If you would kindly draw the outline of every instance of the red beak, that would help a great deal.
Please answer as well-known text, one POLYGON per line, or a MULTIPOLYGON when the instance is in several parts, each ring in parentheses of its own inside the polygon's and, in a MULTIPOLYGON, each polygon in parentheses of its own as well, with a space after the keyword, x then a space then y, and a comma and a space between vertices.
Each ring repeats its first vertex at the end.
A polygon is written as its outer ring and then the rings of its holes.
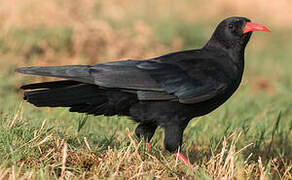
POLYGON ((247 22, 246 25, 243 30, 243 34, 251 31, 262 31, 271 32, 268 28, 260 24, 253 23, 251 22, 247 22))

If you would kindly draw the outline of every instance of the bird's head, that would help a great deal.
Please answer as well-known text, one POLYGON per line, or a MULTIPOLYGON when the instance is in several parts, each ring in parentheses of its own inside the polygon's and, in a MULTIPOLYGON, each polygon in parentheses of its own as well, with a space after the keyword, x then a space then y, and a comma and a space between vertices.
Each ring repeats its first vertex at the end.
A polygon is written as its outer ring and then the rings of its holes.
POLYGON ((237 48, 244 49, 249 40, 250 37, 252 33, 252 31, 264 31, 271 32, 269 29, 264 26, 259 24, 253 23, 248 19, 244 17, 231 17, 224 20, 218 25, 211 38, 207 45, 219 46, 223 47, 227 49, 233 48, 237 48))

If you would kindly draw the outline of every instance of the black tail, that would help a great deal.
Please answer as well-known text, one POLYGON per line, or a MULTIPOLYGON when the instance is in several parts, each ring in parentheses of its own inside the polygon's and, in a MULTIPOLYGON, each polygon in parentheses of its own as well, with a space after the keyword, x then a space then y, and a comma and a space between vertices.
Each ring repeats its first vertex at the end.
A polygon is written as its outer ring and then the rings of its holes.
POLYGON ((81 84, 81 82, 80 82, 68 80, 62 80, 64 81, 59 81, 47 82, 37 83, 25 85, 21 86, 20 88, 25 90, 32 89, 49 88, 67 87, 66 86, 81 84))
POLYGON ((24 93, 24 100, 29 102, 38 107, 71 107, 70 110, 72 112, 77 112, 98 115, 114 115, 118 114, 123 115, 127 115, 130 107, 133 103, 137 101, 137 98, 135 94, 131 94, 126 92, 122 92, 118 90, 102 89, 98 86, 79 82, 75 81, 68 80, 66 81, 59 81, 39 83, 26 85, 20 88, 33 91, 28 91, 24 93))

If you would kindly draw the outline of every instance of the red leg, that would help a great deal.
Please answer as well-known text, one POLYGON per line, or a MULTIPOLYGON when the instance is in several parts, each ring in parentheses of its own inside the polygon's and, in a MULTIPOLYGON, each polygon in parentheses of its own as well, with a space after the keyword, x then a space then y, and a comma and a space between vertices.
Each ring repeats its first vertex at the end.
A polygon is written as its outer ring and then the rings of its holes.
MULTIPOLYGON (((187 159, 182 153, 175 153, 175 156, 177 156, 179 160, 183 162, 185 165, 191 167, 193 170, 193 167, 187 159)), ((147 142, 146 145, 147 149, 150 150, 151 148, 151 144, 147 142)))
POLYGON ((175 153, 175 156, 177 156, 179 160, 185 164, 187 166, 191 167, 193 170, 193 167, 187 159, 182 153, 178 152, 179 153, 175 153))
POLYGON ((152 149, 151 148, 151 144, 147 142, 146 145, 148 150, 152 149))

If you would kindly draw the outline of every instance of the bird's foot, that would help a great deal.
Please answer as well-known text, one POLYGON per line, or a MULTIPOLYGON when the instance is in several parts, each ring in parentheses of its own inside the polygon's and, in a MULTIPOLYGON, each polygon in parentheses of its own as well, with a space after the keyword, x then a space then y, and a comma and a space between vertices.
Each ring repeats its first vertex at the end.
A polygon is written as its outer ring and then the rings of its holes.
POLYGON ((175 156, 182 162, 187 166, 193 169, 193 166, 191 164, 183 154, 179 152, 175 153, 175 156))
MULTIPOLYGON (((178 153, 173 154, 177 157, 178 157, 179 160, 184 163, 184 164, 192 169, 193 169, 193 166, 191 164, 183 154, 178 152, 178 153)), ((150 150, 151 148, 151 144, 147 142, 146 145, 147 149, 150 150)))
POLYGON ((147 149, 150 150, 151 148, 151 144, 147 142, 146 145, 147 149))

